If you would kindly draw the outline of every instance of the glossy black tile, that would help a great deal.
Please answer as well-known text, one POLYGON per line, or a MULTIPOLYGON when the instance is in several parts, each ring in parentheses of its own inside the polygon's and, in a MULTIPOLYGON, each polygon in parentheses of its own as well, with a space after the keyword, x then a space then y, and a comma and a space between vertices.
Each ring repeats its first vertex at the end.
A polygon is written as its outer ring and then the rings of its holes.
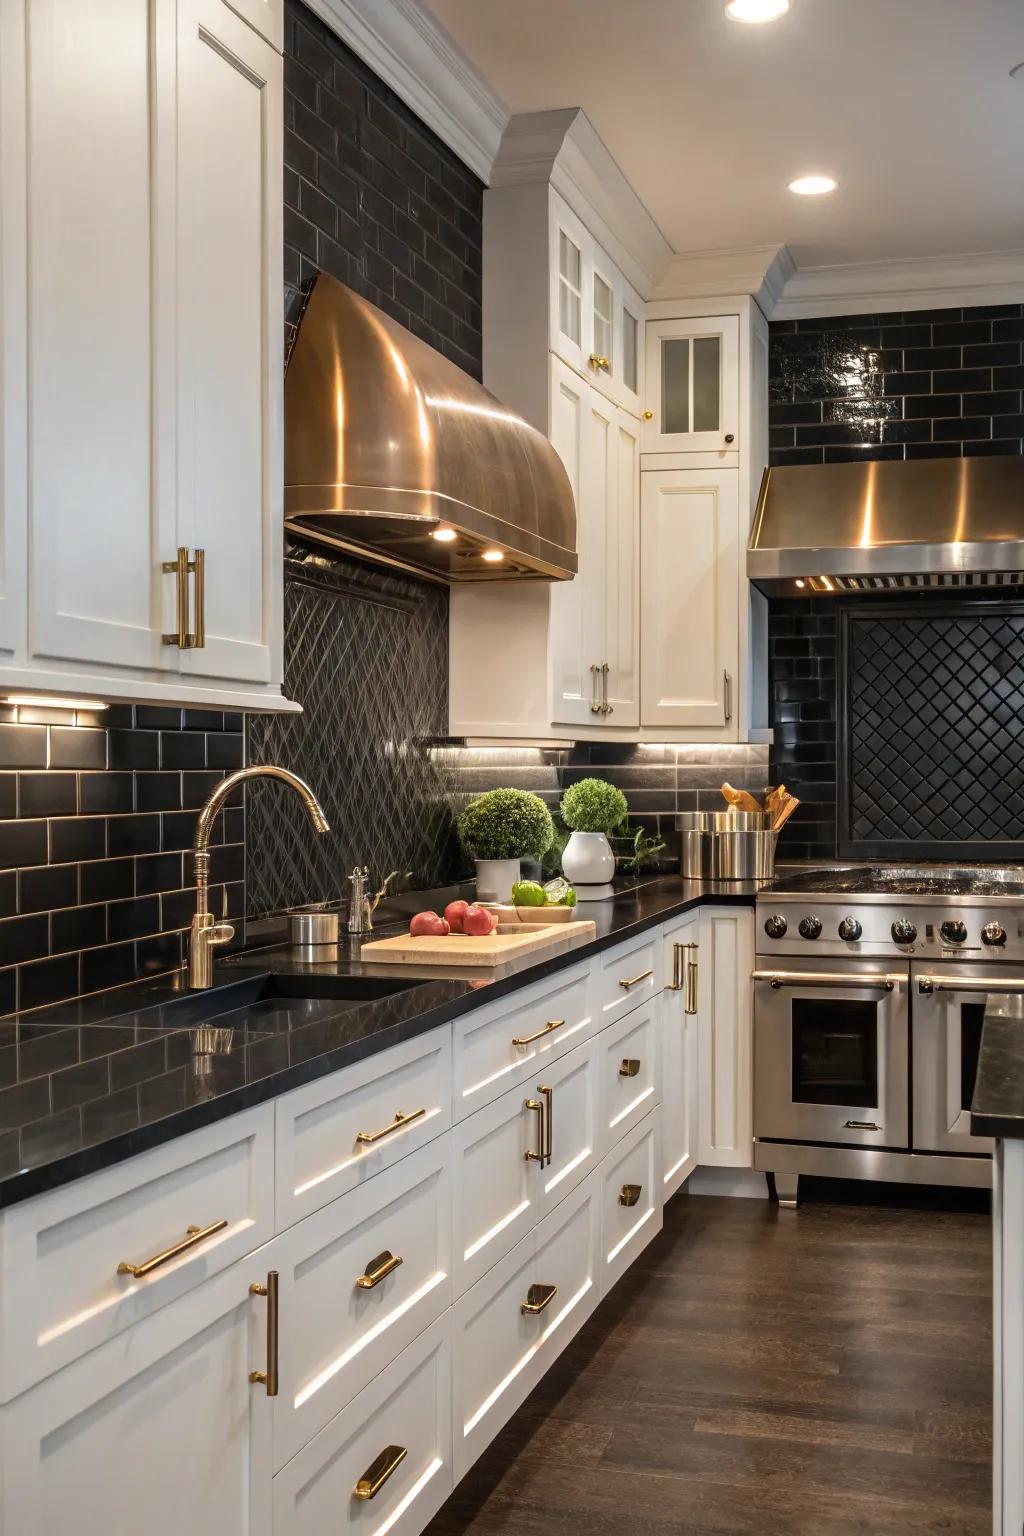
POLYGON ((155 853, 161 850, 161 817, 156 814, 137 813, 111 817, 108 822, 107 841, 107 852, 113 858, 132 854, 155 853))
POLYGON ((157 731, 121 730, 109 732, 110 767, 114 769, 155 769, 159 767, 160 749, 160 737, 157 731))
POLYGON ((135 862, 135 892, 139 896, 179 889, 182 885, 182 856, 180 852, 141 856, 135 862))
POLYGON ((18 903, 21 914, 40 912, 61 908, 73 907, 78 903, 79 867, 76 863, 20 870, 18 876, 19 886, 18 903))
POLYGON ((51 917, 50 949, 53 954, 94 947, 107 941, 106 907, 103 903, 53 913, 51 917))
POLYGON ((147 772, 136 775, 136 796, 138 811, 159 811, 180 809, 182 804, 182 775, 178 772, 147 772))
MULTIPOLYGON (((135 877, 135 865, 131 857, 83 863, 80 867, 81 897, 83 904, 127 897, 134 893, 135 877)), ((140 859, 140 864, 146 861, 140 859)))
POLYGON ((160 768, 167 769, 202 768, 206 766, 206 735, 194 732, 161 733, 160 749, 160 768))
POLYGON ((0 772, 0 820, 14 820, 18 814, 18 776, 12 772, 0 772))
POLYGON ((160 927, 160 904, 157 896, 112 902, 107 906, 108 936, 112 943, 155 933, 160 927))
POLYGON ((244 756, 244 737, 236 732, 213 733, 207 739, 208 755, 207 759, 209 766, 224 769, 236 769, 243 766, 244 756))
POLYGON ((79 956, 73 955, 42 960, 32 964, 23 964, 18 967, 19 1009, 24 1010, 46 1005, 77 994, 79 990, 79 956))
POLYGON ((50 862, 57 863, 98 859, 103 857, 106 851, 106 821, 103 817, 80 818, 50 821, 48 830, 50 862))
POLYGON ((40 820, 0 823, 0 868, 19 868, 47 863, 47 822, 40 820))
POLYGON ((83 772, 79 778, 79 800, 82 814, 107 813, 126 813, 134 810, 134 775, 129 772, 109 771, 104 774, 83 772))
POLYGON ((87 993, 121 985, 134 979, 136 972, 136 956, 134 943, 119 943, 84 952, 82 956, 82 991, 87 993))
POLYGON ((76 774, 51 772, 47 773, 22 773, 18 775, 19 814, 24 818, 76 815, 78 808, 78 782, 76 774))
POLYGON ((107 731, 55 725, 50 729, 49 761, 51 768, 86 769, 103 769, 107 767, 108 735, 107 731))
POLYGON ((47 767, 47 732, 44 727, 15 724, 0 724, 0 768, 47 767))
POLYGON ((182 710, 161 706, 138 704, 135 708, 135 726, 141 730, 176 730, 181 728, 182 710))

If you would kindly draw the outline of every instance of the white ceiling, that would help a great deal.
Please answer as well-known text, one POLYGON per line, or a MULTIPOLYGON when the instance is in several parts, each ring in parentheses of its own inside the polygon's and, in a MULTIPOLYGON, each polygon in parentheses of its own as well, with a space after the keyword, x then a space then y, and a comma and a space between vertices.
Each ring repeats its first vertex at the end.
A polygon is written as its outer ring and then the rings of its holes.
POLYGON ((793 0, 789 15, 771 24, 748 27, 725 18, 723 0, 424 0, 511 112, 581 105, 671 244, 679 252, 788 244, 799 266, 1024 248, 1024 82, 1009 79, 1009 69, 1024 58, 1024 0, 793 0), (802 199, 785 191, 788 180, 822 170, 841 182, 831 197, 802 199))

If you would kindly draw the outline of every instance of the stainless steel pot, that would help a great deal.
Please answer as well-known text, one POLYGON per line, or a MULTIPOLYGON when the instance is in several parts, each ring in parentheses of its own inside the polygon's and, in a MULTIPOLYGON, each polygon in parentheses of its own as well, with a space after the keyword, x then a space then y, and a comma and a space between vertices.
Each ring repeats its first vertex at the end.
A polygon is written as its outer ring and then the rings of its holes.
POLYGON ((319 909, 311 909, 288 913, 289 940, 292 946, 302 948, 324 948, 337 946, 340 934, 339 912, 319 909))
POLYGON ((681 836, 681 873, 684 878, 727 881, 772 878, 777 835, 771 832, 771 814, 764 812, 713 811, 680 813, 676 818, 676 827, 681 836))

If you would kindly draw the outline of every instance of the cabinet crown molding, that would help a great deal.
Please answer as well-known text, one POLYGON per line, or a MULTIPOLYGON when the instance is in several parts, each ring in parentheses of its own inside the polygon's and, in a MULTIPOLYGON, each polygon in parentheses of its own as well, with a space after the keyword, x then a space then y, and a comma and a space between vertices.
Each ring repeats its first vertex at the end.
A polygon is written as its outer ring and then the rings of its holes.
POLYGON ((826 266, 791 270, 769 313, 772 319, 795 319, 833 315, 957 307, 985 304, 1024 302, 1024 249, 949 256, 932 256, 826 266))
POLYGON ((675 253, 649 297, 654 300, 689 300, 744 296, 752 296, 766 315, 770 315, 796 270, 794 260, 787 246, 768 245, 756 247, 675 253))
POLYGON ((438 21, 416 0, 304 0, 310 10, 338 35, 479 178, 488 182, 510 112, 500 98, 495 94, 438 21))
POLYGON ((671 247, 581 107, 518 114, 507 123, 491 174, 491 187, 548 183, 558 191, 641 296, 649 299, 659 277, 672 257, 671 247))

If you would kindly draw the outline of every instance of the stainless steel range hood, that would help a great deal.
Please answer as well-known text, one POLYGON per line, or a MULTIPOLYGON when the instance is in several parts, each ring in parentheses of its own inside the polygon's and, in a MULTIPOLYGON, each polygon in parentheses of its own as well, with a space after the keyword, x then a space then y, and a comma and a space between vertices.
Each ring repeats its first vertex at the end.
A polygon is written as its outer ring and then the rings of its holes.
POLYGON ((320 274, 307 301, 289 361, 285 392, 285 527, 305 538, 444 583, 525 577, 570 578, 577 570, 575 505, 563 462, 545 437, 505 407, 453 363, 328 274, 320 274))
POLYGON ((1024 586, 1024 457, 1016 456, 778 467, 765 470, 747 561, 748 577, 766 593, 802 596, 830 593, 881 592, 937 587, 946 589, 1024 586))

